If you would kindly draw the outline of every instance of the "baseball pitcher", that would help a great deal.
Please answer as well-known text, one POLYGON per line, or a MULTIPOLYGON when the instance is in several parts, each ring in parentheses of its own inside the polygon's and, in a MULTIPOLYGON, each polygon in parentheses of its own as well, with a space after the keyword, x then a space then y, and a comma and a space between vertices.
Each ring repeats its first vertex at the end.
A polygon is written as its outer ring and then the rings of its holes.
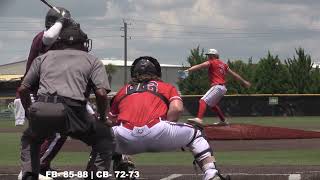
POLYGON ((200 64, 191 67, 184 72, 191 73, 198 70, 203 69, 208 69, 208 74, 211 85, 211 87, 206 93, 199 101, 199 105, 198 114, 196 118, 188 119, 188 122, 196 124, 202 126, 203 121, 203 117, 206 111, 207 105, 211 108, 211 110, 217 113, 220 121, 214 124, 219 125, 229 125, 225 118, 223 113, 217 104, 218 104, 222 97, 226 94, 227 90, 225 85, 226 83, 226 75, 229 74, 233 76, 237 80, 243 83, 246 88, 251 86, 250 82, 245 80, 238 74, 230 69, 228 65, 219 59, 219 55, 217 49, 210 49, 206 54, 208 56, 208 60, 200 64))

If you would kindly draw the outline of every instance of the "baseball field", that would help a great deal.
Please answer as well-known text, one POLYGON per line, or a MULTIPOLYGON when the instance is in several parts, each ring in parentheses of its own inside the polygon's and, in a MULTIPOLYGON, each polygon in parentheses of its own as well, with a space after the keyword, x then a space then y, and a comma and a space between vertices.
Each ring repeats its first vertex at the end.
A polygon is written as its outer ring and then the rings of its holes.
MULTIPOLYGON (((222 174, 230 174, 233 180, 255 180, 259 179, 264 180, 305 180, 307 179, 320 180, 320 139, 280 139, 278 140, 223 140, 210 142, 213 148, 217 161, 217 165, 222 174)), ((193 158, 191 153, 177 150, 176 152, 158 153, 146 153, 133 156, 133 158, 141 175, 140 179, 175 179, 179 180, 186 179, 201 179, 201 172, 198 167, 197 173, 192 164, 193 158)), ((21 133, 25 127, 15 127, 13 119, 9 118, 2 119, 0 121, 0 179, 16 179, 19 169, 19 142, 21 133)), ((241 124, 252 124, 268 126, 282 127, 305 130, 320 131, 320 117, 235 117, 228 120, 232 123, 241 124)), ((69 139, 64 146, 61 152, 51 165, 56 168, 64 170, 83 170, 88 158, 90 149, 76 140, 69 139)), ((218 119, 213 118, 205 118, 205 122, 210 123, 218 119)))

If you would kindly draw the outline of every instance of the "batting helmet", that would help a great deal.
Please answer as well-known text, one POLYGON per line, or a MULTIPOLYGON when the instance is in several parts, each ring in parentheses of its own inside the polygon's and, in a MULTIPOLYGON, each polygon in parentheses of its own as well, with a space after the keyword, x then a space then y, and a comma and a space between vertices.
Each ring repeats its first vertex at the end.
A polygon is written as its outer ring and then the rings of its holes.
POLYGON ((160 77, 162 76, 161 69, 159 62, 155 58, 148 56, 143 56, 134 60, 134 61, 131 67, 131 77, 135 77, 138 75, 146 74, 153 75, 160 77))
MULTIPOLYGON (((47 13, 45 20, 45 27, 48 29, 55 24, 55 22, 63 15, 59 13, 54 9, 52 7, 47 13)), ((70 11, 62 7, 57 7, 57 9, 61 12, 65 12, 64 17, 71 18, 71 14, 70 11)))

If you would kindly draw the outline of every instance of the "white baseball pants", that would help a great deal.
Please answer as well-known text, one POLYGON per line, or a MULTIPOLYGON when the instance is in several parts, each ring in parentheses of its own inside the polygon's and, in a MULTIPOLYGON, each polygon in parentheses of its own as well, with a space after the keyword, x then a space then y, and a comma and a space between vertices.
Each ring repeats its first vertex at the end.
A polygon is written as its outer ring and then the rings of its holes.
MULTIPOLYGON (((25 121, 25 111, 21 102, 21 99, 19 98, 17 99, 15 99, 13 103, 14 105, 14 110, 15 120, 15 124, 16 126, 23 125, 24 125, 25 121)), ((31 94, 31 101, 34 102, 34 98, 31 94)))
POLYGON ((115 136, 116 144, 116 152, 122 154, 126 154, 130 155, 135 154, 146 152, 157 152, 170 151, 179 149, 183 147, 188 147, 196 158, 197 161, 200 161, 207 157, 212 155, 210 146, 203 136, 201 131, 196 129, 192 126, 188 124, 182 123, 178 123, 166 121, 161 121, 150 128, 146 126, 140 127, 136 127, 132 130, 126 128, 122 126, 114 126, 113 128, 115 136))
POLYGON ((223 85, 215 85, 211 87, 201 99, 205 101, 208 106, 213 107, 218 104, 218 103, 225 94, 226 94, 227 90, 225 86, 223 85))

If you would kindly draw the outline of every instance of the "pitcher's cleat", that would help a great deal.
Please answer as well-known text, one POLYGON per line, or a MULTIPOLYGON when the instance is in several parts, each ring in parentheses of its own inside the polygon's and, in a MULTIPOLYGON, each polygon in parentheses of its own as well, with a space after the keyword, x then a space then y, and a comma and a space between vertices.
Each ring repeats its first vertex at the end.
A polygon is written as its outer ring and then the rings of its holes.
POLYGON ((226 121, 221 121, 214 123, 214 125, 219 126, 228 126, 229 124, 229 122, 225 120, 226 121))

